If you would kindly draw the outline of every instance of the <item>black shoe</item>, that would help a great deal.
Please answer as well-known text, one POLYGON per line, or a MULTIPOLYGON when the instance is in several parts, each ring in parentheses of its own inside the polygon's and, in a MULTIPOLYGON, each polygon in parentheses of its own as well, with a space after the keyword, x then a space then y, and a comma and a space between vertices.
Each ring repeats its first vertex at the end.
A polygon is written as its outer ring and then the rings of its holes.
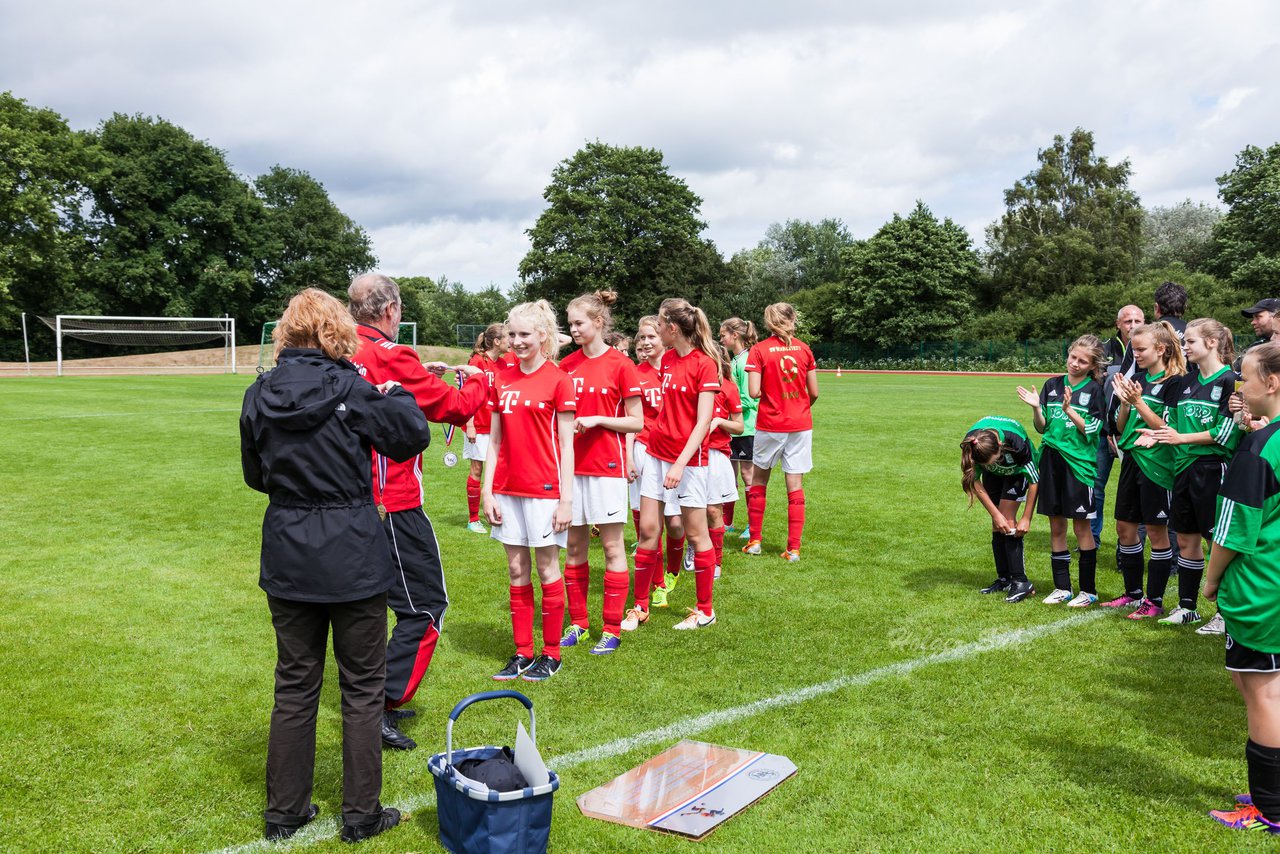
POLYGON ((980 594, 992 594, 1002 592, 1010 588, 1010 583, 1009 579, 1001 577, 996 579, 988 586, 979 590, 980 594))
POLYGON ((399 811, 393 808, 384 808, 367 822, 357 825, 344 824, 341 831, 341 838, 344 842, 353 843, 359 842, 380 834, 398 825, 401 821, 401 815, 399 811))
POLYGON ((1033 584, 1028 580, 1021 581, 1012 581, 1009 587, 1009 594, 1005 597, 1005 601, 1009 603, 1016 603, 1021 601, 1034 594, 1035 592, 1033 584))
POLYGON ((319 807, 315 804, 310 804, 306 817, 298 824, 283 824, 270 821, 265 822, 264 838, 269 841, 281 840, 289 838, 295 834, 303 827, 315 819, 319 812, 319 807))
POLYGON ((521 674, 523 680, 534 682, 547 680, 561 669, 561 661, 546 655, 540 655, 530 667, 521 674))
POLYGON ((417 746, 415 741, 398 729, 396 719, 389 713, 384 713, 382 720, 381 735, 383 746, 399 750, 413 750, 417 746))
POLYGON ((534 659, 517 654, 511 657, 502 670, 493 675, 492 679, 496 681, 509 681, 515 679, 531 667, 534 663, 534 659))
POLYGON ((416 716, 416 711, 408 708, 397 708, 395 709, 388 709, 386 713, 390 715, 397 721, 410 718, 416 716))

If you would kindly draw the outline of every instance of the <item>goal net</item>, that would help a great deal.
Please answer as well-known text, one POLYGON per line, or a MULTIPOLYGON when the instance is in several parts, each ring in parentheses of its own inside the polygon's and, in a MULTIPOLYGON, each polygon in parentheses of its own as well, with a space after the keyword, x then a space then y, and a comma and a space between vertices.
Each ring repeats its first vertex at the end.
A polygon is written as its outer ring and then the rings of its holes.
POLYGON ((147 317, 81 315, 57 315, 39 318, 54 331, 56 337, 57 375, 61 376, 69 369, 84 369, 94 373, 171 371, 178 372, 236 372, 235 318, 147 317), (70 359, 71 353, 63 353, 67 338, 98 344, 131 348, 135 351, 127 356, 70 359), (221 347, 195 348, 199 343, 220 342, 221 347))
MULTIPOLYGON (((263 325, 258 358, 257 373, 263 373, 274 366, 272 355, 274 349, 274 343, 272 339, 272 332, 277 325, 278 321, 270 321, 263 325)), ((396 343, 405 344, 417 348, 417 322, 402 322, 397 331, 396 343)))

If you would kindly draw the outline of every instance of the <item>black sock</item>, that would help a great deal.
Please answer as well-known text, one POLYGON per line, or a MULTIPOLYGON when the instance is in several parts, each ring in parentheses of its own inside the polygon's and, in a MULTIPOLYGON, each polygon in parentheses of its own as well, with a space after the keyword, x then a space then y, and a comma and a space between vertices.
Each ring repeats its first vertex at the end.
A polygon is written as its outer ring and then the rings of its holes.
POLYGON ((1024 582, 1028 580, 1025 572, 1023 539, 1013 535, 1005 535, 1006 558, 1011 580, 1020 582, 1024 582))
POLYGON ((1098 548, 1087 550, 1081 549, 1079 553, 1079 585, 1080 591, 1096 595, 1096 569, 1098 548))
POLYGON ((1246 743, 1246 756, 1250 792, 1254 805, 1268 821, 1280 823, 1280 748, 1264 746, 1249 739, 1246 743))
POLYGON ((1140 542, 1136 544, 1119 546, 1117 560, 1119 569, 1122 574, 1126 595, 1136 598, 1142 598, 1143 566, 1143 546, 1140 542))
POLYGON ((1180 556, 1177 560, 1179 566, 1178 581, 1180 607, 1195 611, 1197 603, 1199 590, 1204 573, 1205 563, 1203 559, 1197 561, 1180 556))
POLYGON ((1071 590, 1071 553, 1067 551, 1051 552, 1051 564, 1054 590, 1071 590))
POLYGON ((1156 604, 1161 605, 1168 583, 1173 562, 1173 554, 1171 548, 1158 551, 1153 548, 1150 554, 1148 562, 1148 577, 1147 598, 1156 604))
POLYGON ((1004 544, 1004 536, 1002 533, 992 532, 992 549, 995 563, 997 578, 1006 580, 1009 576, 1007 556, 1004 544))

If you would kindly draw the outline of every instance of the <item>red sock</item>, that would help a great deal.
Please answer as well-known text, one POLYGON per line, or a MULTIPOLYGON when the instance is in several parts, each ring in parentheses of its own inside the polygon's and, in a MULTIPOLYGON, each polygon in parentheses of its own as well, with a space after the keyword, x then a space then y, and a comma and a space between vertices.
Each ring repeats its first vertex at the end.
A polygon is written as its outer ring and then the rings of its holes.
POLYGON ((562 634, 565 611, 565 588, 562 577, 553 582, 541 584, 542 598, 542 611, 543 655, 559 660, 560 656, 559 642, 562 634))
POLYGON ((723 550, 725 534, 725 527, 722 525, 721 527, 709 529, 709 535, 712 542, 713 551, 715 555, 715 566, 723 566, 723 550))
POLYGON ((653 576, 661 573, 661 564, 662 556, 660 551, 641 548, 637 550, 634 560, 635 564, 634 601, 636 606, 645 610, 649 610, 649 603, 650 591, 653 585, 653 576))
POLYGON ((724 512, 724 523, 727 528, 733 526, 736 506, 736 501, 734 502, 726 502, 723 504, 724 512))
POLYGON ((805 496, 802 488, 788 493, 788 541, 787 550, 792 551, 798 551, 801 545, 801 541, 805 520, 805 496))
POLYGON ((589 618, 587 601, 589 592, 590 570, 588 563, 581 564, 566 564, 564 576, 570 622, 584 629, 589 628, 589 618))
POLYGON ((762 532, 766 503, 766 487, 762 485, 752 485, 747 491, 748 518, 750 533, 750 540, 759 541, 763 539, 762 532))
POLYGON ((626 599, 630 581, 628 573, 605 571, 604 577, 603 631, 620 637, 621 632, 620 623, 623 618, 626 599))
POLYGON ((531 583, 521 586, 513 585, 509 587, 513 632, 517 654, 529 658, 533 658, 533 638, 534 592, 531 583))
POLYGON ((470 522, 475 522, 479 521, 479 514, 481 499, 481 492, 482 486, 481 481, 468 476, 466 482, 466 490, 470 522))
POLYGON ((673 539, 669 537, 666 552, 666 556, 665 571, 673 575, 677 575, 681 572, 686 539, 683 537, 673 539))
POLYGON ((710 615, 712 611, 712 603, 714 580, 715 556, 713 548, 705 551, 695 553, 694 558, 695 582, 696 587, 697 609, 705 615, 710 615))

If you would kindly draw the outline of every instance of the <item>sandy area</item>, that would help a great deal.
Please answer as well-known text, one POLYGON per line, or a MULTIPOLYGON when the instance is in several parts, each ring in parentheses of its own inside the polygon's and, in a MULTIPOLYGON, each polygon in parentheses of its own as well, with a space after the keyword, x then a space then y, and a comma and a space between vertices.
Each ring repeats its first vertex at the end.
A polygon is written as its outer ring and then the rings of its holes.
MULTIPOLYGON (((64 360, 64 375, 194 374, 205 373, 221 373, 226 371, 226 354, 223 347, 205 349, 74 360, 64 360)), ((452 364, 464 363, 469 355, 468 351, 458 348, 419 346, 417 350, 424 361, 440 360, 452 364)), ((252 374, 257 371, 260 347, 256 345, 240 345, 236 351, 237 373, 252 374)), ((28 376, 28 366, 21 362, 0 362, 0 376, 28 376)), ((30 376, 56 376, 56 361, 34 362, 30 366, 30 376)))

